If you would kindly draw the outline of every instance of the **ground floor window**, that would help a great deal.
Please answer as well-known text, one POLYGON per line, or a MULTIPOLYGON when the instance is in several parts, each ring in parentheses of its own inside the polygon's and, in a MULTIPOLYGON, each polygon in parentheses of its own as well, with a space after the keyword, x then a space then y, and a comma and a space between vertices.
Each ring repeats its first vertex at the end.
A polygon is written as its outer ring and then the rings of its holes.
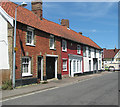
POLYGON ((22 76, 27 76, 31 75, 31 58, 29 57, 23 57, 22 60, 22 76))
POLYGON ((73 72, 76 72, 76 61, 74 59, 73 64, 73 72))
POLYGON ((63 59, 63 71, 67 71, 67 59, 63 59))

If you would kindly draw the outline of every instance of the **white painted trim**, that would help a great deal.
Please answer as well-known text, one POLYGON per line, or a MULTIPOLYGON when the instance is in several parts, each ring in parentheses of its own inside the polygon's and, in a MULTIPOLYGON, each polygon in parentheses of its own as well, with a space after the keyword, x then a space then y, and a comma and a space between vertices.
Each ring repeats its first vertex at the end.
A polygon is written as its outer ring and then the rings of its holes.
POLYGON ((58 63, 57 59, 59 58, 55 58, 55 78, 57 78, 57 61, 58 63))
POLYGON ((41 81, 43 81, 43 57, 41 57, 41 81))
POLYGON ((13 26, 15 26, 13 24, 14 18, 7 14, 4 9, 0 6, 0 13, 5 19, 7 21, 13 26))
POLYGON ((58 57, 58 55, 56 55, 46 54, 46 57, 58 57))
POLYGON ((26 73, 22 73, 22 77, 27 76, 32 76, 33 74, 26 73))

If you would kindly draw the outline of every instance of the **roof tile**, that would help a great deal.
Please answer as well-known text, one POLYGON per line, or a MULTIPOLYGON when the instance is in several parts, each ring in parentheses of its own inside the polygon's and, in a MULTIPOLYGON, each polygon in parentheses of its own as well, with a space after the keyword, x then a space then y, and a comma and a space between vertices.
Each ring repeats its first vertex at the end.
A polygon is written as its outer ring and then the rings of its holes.
MULTIPOLYGON (((17 21, 30 26, 43 31, 57 36, 71 40, 77 42, 87 45, 91 46, 98 49, 101 49, 101 47, 100 47, 94 42, 89 38, 82 35, 70 29, 69 31, 65 26, 62 26, 58 24, 47 20, 43 18, 43 20, 40 20, 39 17, 38 17, 31 11, 27 9, 22 7, 18 7, 17 12, 17 21)), ((2 7, 9 15, 15 19, 15 7, 18 5, 12 2, 3 2, 0 4, 2 7)))

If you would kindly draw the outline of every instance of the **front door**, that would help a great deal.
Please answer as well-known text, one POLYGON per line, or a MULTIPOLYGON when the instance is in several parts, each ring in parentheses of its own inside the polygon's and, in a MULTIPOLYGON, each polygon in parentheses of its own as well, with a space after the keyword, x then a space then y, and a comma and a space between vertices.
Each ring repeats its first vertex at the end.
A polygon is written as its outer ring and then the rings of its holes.
POLYGON ((38 79, 41 79, 41 57, 38 57, 38 79))
POLYGON ((55 58, 53 57, 47 57, 46 60, 46 71, 47 79, 50 79, 55 78, 55 58))

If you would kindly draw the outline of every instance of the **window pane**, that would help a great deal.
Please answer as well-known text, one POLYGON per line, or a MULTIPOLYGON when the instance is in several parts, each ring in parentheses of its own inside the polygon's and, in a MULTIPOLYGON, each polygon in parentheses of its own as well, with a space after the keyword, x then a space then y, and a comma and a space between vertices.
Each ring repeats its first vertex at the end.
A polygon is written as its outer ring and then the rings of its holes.
POLYGON ((54 48, 54 38, 50 38, 50 48, 54 48))
POLYGON ((33 31, 29 31, 28 29, 27 34, 27 43, 32 44, 33 42, 33 31))
POLYGON ((75 67, 76 69, 75 65, 76 61, 74 59, 73 64, 73 72, 77 71, 76 70, 75 67))
POLYGON ((28 73, 29 69, 29 58, 22 58, 22 68, 23 72, 22 70, 23 73, 28 73))
POLYGON ((63 60, 63 70, 67 70, 67 60, 63 60))

